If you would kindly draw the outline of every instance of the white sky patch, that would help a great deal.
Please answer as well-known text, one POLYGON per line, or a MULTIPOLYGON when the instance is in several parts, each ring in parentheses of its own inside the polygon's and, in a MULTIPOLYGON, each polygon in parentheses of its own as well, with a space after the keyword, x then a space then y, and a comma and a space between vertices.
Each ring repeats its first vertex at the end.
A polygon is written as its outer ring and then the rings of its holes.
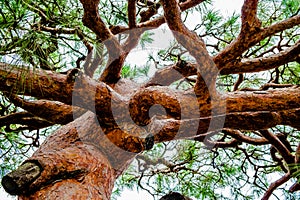
POLYGON ((136 65, 138 66, 145 65, 148 59, 148 55, 152 53, 152 52, 156 52, 160 50, 165 49, 167 48, 174 38, 170 30, 166 28, 166 25, 162 25, 161 28, 157 29, 151 30, 151 33, 154 33, 154 35, 150 37, 153 39, 153 43, 147 43, 143 49, 140 45, 131 51, 126 59, 126 61, 132 65, 136 65))
POLYGON ((214 0, 213 3, 213 7, 217 9, 218 10, 220 10, 221 14, 225 16, 229 16, 233 14, 234 12, 239 13, 241 12, 241 9, 243 4, 243 0, 214 0))
POLYGON ((118 200, 130 200, 128 199, 133 200, 153 200, 153 197, 147 192, 143 190, 138 191, 136 190, 128 190, 128 189, 123 191, 120 197, 118 197, 118 200))

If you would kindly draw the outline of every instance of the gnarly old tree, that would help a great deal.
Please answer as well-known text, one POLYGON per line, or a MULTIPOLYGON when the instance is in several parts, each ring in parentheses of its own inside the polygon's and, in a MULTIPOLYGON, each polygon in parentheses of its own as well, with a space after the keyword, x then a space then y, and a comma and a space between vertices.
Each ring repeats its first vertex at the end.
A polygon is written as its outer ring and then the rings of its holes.
MULTIPOLYGON (((6 191, 23 199, 110 199, 116 181, 122 185, 132 181, 157 196, 174 189, 194 198, 233 199, 258 198, 267 199, 282 186, 286 189, 281 195, 296 196, 298 188, 300 143, 300 92, 299 87, 300 61, 299 2, 290 0, 281 1, 275 0, 270 1, 244 0, 240 16, 236 14, 224 20, 216 11, 209 9, 209 2, 203 0, 119 1, 80 0, 16 1, 2 0, 0 12, 1 27, 0 66, 1 114, 1 155, 4 159, 15 146, 20 151, 26 147, 40 147, 15 170, 3 177, 2 184, 6 191), (170 29, 175 39, 169 48, 150 56, 148 61, 156 71, 148 78, 132 79, 143 73, 149 76, 149 69, 138 69, 126 64, 129 53, 142 44, 145 48, 151 41, 151 31, 162 27, 170 29), (52 132, 41 145, 38 139, 47 132, 52 132), (137 173, 127 167, 134 161, 137 173), (198 23, 194 26, 187 24, 190 18, 198 23), (25 141, 20 142, 20 135, 27 137, 25 141), (270 180, 267 174, 276 174, 270 180), (15 144, 8 149, 7 143, 15 144)), ((12 162, 7 158, 2 164, 12 162)))

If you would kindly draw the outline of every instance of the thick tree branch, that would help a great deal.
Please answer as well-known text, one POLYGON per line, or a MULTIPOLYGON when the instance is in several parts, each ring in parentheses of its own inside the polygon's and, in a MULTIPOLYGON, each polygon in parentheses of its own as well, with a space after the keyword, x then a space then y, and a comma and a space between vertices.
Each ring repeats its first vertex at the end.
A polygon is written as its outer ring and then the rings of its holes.
POLYGON ((299 108, 300 102, 298 98, 299 89, 297 87, 295 88, 276 89, 265 91, 258 91, 250 92, 238 91, 226 94, 226 108, 228 112, 256 111, 282 111, 286 110, 299 108), (275 103, 277 105, 271 105, 275 103), (295 99, 295 95, 297 96, 295 99))
POLYGON ((94 1, 88 0, 81 0, 84 10, 84 15, 82 20, 85 25, 93 31, 94 31, 100 40, 103 41, 110 40, 110 39, 114 40, 115 42, 111 44, 113 44, 115 49, 119 49, 119 47, 118 42, 114 39, 113 38, 113 36, 110 31, 102 20, 99 15, 98 8, 99 0, 94 1))
POLYGON ((22 108, 26 110, 34 115, 44 119, 55 124, 66 124, 72 121, 86 112, 86 110, 78 107, 75 107, 61 103, 61 102, 45 100, 27 101, 22 99, 16 95, 11 94, 11 95, 8 94, 7 96, 10 100, 13 103, 17 106, 22 108))
POLYGON ((300 15, 296 15, 290 18, 276 23, 267 27, 263 28, 261 33, 257 35, 259 37, 255 40, 261 41, 261 40, 266 38, 275 34, 291 28, 298 26, 300 23, 300 15))
POLYGON ((188 50, 191 55, 196 59, 197 63, 197 79, 195 87, 195 94, 203 99, 208 99, 215 95, 215 83, 218 72, 217 68, 208 53, 205 46, 204 42, 198 37, 196 33, 191 32, 183 23, 181 19, 181 14, 179 6, 176 0, 164 1, 164 0, 160 2, 162 2, 164 10, 164 15, 166 20, 169 27, 173 32, 173 34, 177 41, 188 50))
MULTIPOLYGON (((125 109, 128 105, 121 96, 104 83, 100 82, 100 84, 88 77, 82 74, 81 78, 78 76, 76 83, 72 81, 71 73, 66 76, 49 72, 43 75, 46 72, 41 72, 38 77, 36 72, 29 71, 25 74, 26 80, 24 81, 19 71, 11 72, 11 69, 7 69, 8 71, 4 72, 0 78, 0 83, 3 79, 7 84, 0 86, 0 90, 5 89, 6 88, 8 92, 19 93, 26 95, 32 95, 36 97, 51 99, 59 101, 71 105, 76 105, 88 110, 90 110, 97 114, 101 127, 111 142, 127 151, 138 152, 152 148, 153 144, 153 137, 145 135, 143 138, 129 133, 131 131, 119 129, 112 112, 112 102, 114 102, 117 107, 115 112, 119 113, 118 117, 122 118, 127 110, 125 109), (10 82, 13 78, 15 82, 10 82), (17 89, 22 87, 22 90, 17 89)), ((0 74, 4 71, 0 70, 0 74)), ((8 66, 4 66, 5 69, 8 66)))
POLYGON ((258 72, 276 68, 277 67, 290 62, 294 61, 298 58, 300 50, 300 40, 293 45, 293 46, 286 49, 276 54, 266 57, 262 57, 246 59, 243 59, 240 61, 232 63, 232 62, 225 65, 220 72, 222 74, 229 74, 253 72, 258 72))
MULTIPOLYGON (((245 17, 243 14, 242 19, 244 19, 244 25, 238 37, 229 45, 213 58, 216 64, 220 70, 224 68, 232 62, 238 57, 242 55, 245 51, 256 44, 260 41, 277 33, 294 27, 300 24, 300 15, 297 15, 285 20, 264 28, 259 28, 259 21, 255 20, 254 16, 250 17, 253 23, 257 25, 252 28, 248 25, 246 11, 253 12, 257 11, 250 11, 247 9, 245 11, 245 17), (244 27, 249 27, 247 28, 244 27)), ((250 5, 254 6, 254 2, 252 5, 250 0, 245 2, 243 8, 246 8, 250 5), (246 3, 248 6, 245 6, 246 3)))
MULTIPOLYGON (((201 137, 202 134, 202 140, 211 136, 207 135, 208 130, 210 132, 221 131, 223 128, 234 129, 249 131, 259 130, 271 128, 277 125, 286 125, 284 113, 293 112, 300 112, 300 108, 293 110, 289 110, 282 112, 271 112, 267 111, 261 112, 250 112, 228 113, 224 116, 220 115, 211 117, 196 118, 192 119, 177 120, 171 119, 161 120, 155 119, 151 121, 150 127, 150 131, 154 136, 155 142, 159 142, 168 141, 176 139, 184 139, 201 137), (224 117, 225 121, 223 122, 224 117), (243 124, 243 127, 240 125, 243 124)), ((242 138, 250 143, 255 142, 251 139, 234 133, 235 137, 242 138)), ((289 163, 294 161, 294 157, 287 152, 285 155, 288 157, 286 158, 289 163)), ((300 122, 300 117, 295 116, 294 120, 295 124, 300 122)), ((260 140, 261 143, 265 142, 265 140, 260 140)), ((269 140, 269 143, 273 142, 269 140)))
POLYGON ((245 32, 245 31, 250 30, 250 32, 255 32, 255 29, 259 29, 261 25, 261 23, 257 17, 256 15, 257 13, 258 0, 245 0, 243 5, 242 8, 241 14, 242 24, 242 28, 241 33, 246 34, 250 34, 245 32))
POLYGON ((101 81, 110 83, 114 83, 119 80, 121 71, 125 58, 124 52, 121 46, 117 40, 106 26, 102 20, 99 15, 98 8, 99 0, 95 1, 89 0, 81 0, 84 10, 83 22, 85 26, 86 26, 96 33, 97 37, 103 42, 107 49, 109 54, 109 58, 108 63, 103 73, 100 78, 101 81))
POLYGON ((136 0, 128 0, 128 6, 127 10, 128 16, 128 22, 129 28, 133 28, 136 27, 136 0))
MULTIPOLYGON (((118 113, 123 113, 122 109, 127 110, 127 106, 128 100, 125 99, 104 83, 95 81, 90 78, 83 75, 79 75, 75 82, 72 82, 72 74, 67 75, 63 75, 51 72, 35 70, 35 72, 31 71, 23 71, 13 70, 12 66, 2 63, 0 66, 0 90, 13 93, 33 96, 39 98, 45 98, 63 102, 64 104, 79 106, 92 111, 96 109, 100 115, 107 115, 110 111, 111 100, 116 102, 118 113), (72 96, 75 101, 72 102, 72 96)), ((269 111, 281 111, 298 108, 300 107, 300 92, 298 88, 286 88, 284 89, 276 89, 261 92, 257 91, 252 92, 240 91, 226 94, 225 100, 227 104, 214 105, 217 109, 226 107, 226 112, 269 111)), ((163 87, 153 86, 155 87, 142 88, 133 96, 131 101, 138 107, 143 105, 141 101, 144 99, 155 104, 160 104, 164 98, 166 108, 171 116, 180 114, 176 110, 176 101, 180 102, 182 113, 188 118, 199 117, 199 113, 194 114, 199 111, 205 116, 210 116, 212 108, 207 104, 199 105, 193 93, 187 92, 175 91, 167 87, 163 87), (155 92, 155 101, 151 100, 155 92), (190 110, 196 111, 191 113, 190 110)), ((142 112, 149 112, 147 109, 142 112)), ((136 114, 143 115, 141 112, 136 114)))
MULTIPOLYGON (((123 120, 127 118, 126 112, 128 108, 128 102, 104 83, 94 81, 84 75, 80 75, 76 80, 76 85, 71 81, 70 74, 67 76, 50 72, 28 72, 24 75, 20 77, 20 72, 12 70, 8 66, 4 65, 0 71, 0 80, 2 80, 0 87, 1 91, 10 91, 27 95, 31 95, 40 98, 44 98, 56 100, 69 104, 76 105, 95 112, 100 120, 100 124, 105 127, 104 131, 112 142, 118 146, 126 149, 130 151, 138 152, 151 147, 151 137, 145 139, 134 136, 130 136, 126 130, 118 129, 111 131, 110 127, 114 127, 116 118, 112 117, 111 102, 118 106, 114 108, 114 112, 118 114, 118 118, 123 120), (119 135, 129 139, 123 140, 119 135), (73 101, 69 98, 73 95, 73 101), (25 82, 23 77, 26 77, 25 82)), ((300 107, 299 97, 300 91, 296 89, 285 89, 283 93, 281 90, 270 90, 265 93, 241 92, 236 92, 226 98, 227 106, 227 114, 224 128, 240 129, 240 123, 245 124, 244 130, 258 130, 272 127, 278 124, 289 123, 298 123, 299 119, 298 111, 286 110, 300 107), (280 115, 284 115, 284 121, 282 116, 280 115)), ((148 113, 151 106, 155 104, 160 104, 166 109, 167 117, 176 118, 183 117, 185 126, 179 121, 174 123, 177 126, 171 126, 171 130, 162 129, 159 134, 155 134, 154 138, 158 141, 162 141, 173 139, 178 133, 181 138, 193 137, 198 133, 207 133, 211 118, 205 118, 200 120, 200 130, 194 130, 199 124, 199 120, 187 120, 191 118, 198 118, 200 112, 209 116, 212 108, 207 105, 200 106, 200 111, 197 99, 193 95, 180 92, 175 92, 165 87, 150 87, 137 92, 132 99, 130 109, 133 118, 139 124, 145 124, 149 123, 148 113), (183 132, 178 132, 181 123, 180 130, 186 130, 183 132), (195 110, 191 114, 190 110, 195 110), (192 132, 188 129, 192 127, 192 132), (194 134, 187 136, 184 134, 194 134)), ((217 116, 214 120, 219 121, 226 116, 217 116)), ((224 104, 215 104, 223 108, 224 104)))
POLYGON ((13 113, 5 116, 1 116, 0 119, 0 127, 4 126, 8 126, 12 124, 13 124, 25 125, 26 127, 25 128, 29 130, 35 130, 47 127, 52 125, 54 124, 41 118, 35 116, 30 113, 26 112, 19 112, 17 113, 13 113))

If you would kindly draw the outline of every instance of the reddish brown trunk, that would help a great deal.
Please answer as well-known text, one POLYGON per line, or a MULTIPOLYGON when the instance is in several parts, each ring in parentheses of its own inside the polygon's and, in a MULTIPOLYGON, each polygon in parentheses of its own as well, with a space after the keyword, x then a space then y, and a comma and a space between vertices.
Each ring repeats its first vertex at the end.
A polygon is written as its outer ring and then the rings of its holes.
POLYGON ((37 199, 41 200, 48 199, 95 199, 106 200, 110 199, 115 180, 127 167, 135 154, 127 152, 117 147, 110 142, 102 132, 100 127, 93 113, 89 112, 84 115, 73 122, 61 128, 49 137, 27 162, 39 163, 42 170, 41 174, 30 184, 21 188, 22 191, 16 191, 19 195, 19 199, 24 200, 29 200, 37 199))

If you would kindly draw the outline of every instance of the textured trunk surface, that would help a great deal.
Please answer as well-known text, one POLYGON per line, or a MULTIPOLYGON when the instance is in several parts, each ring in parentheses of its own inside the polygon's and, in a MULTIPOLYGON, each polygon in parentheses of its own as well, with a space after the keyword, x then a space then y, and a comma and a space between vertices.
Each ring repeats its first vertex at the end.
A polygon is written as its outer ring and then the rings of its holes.
POLYGON ((42 171, 39 177, 27 188, 19 195, 19 199, 24 200, 43 199, 94 199, 107 200, 109 199, 116 179, 128 165, 135 154, 126 152, 113 145, 106 137, 103 133, 93 113, 89 112, 84 115, 73 122, 64 126, 49 137, 27 162, 37 162, 40 164, 42 171))

